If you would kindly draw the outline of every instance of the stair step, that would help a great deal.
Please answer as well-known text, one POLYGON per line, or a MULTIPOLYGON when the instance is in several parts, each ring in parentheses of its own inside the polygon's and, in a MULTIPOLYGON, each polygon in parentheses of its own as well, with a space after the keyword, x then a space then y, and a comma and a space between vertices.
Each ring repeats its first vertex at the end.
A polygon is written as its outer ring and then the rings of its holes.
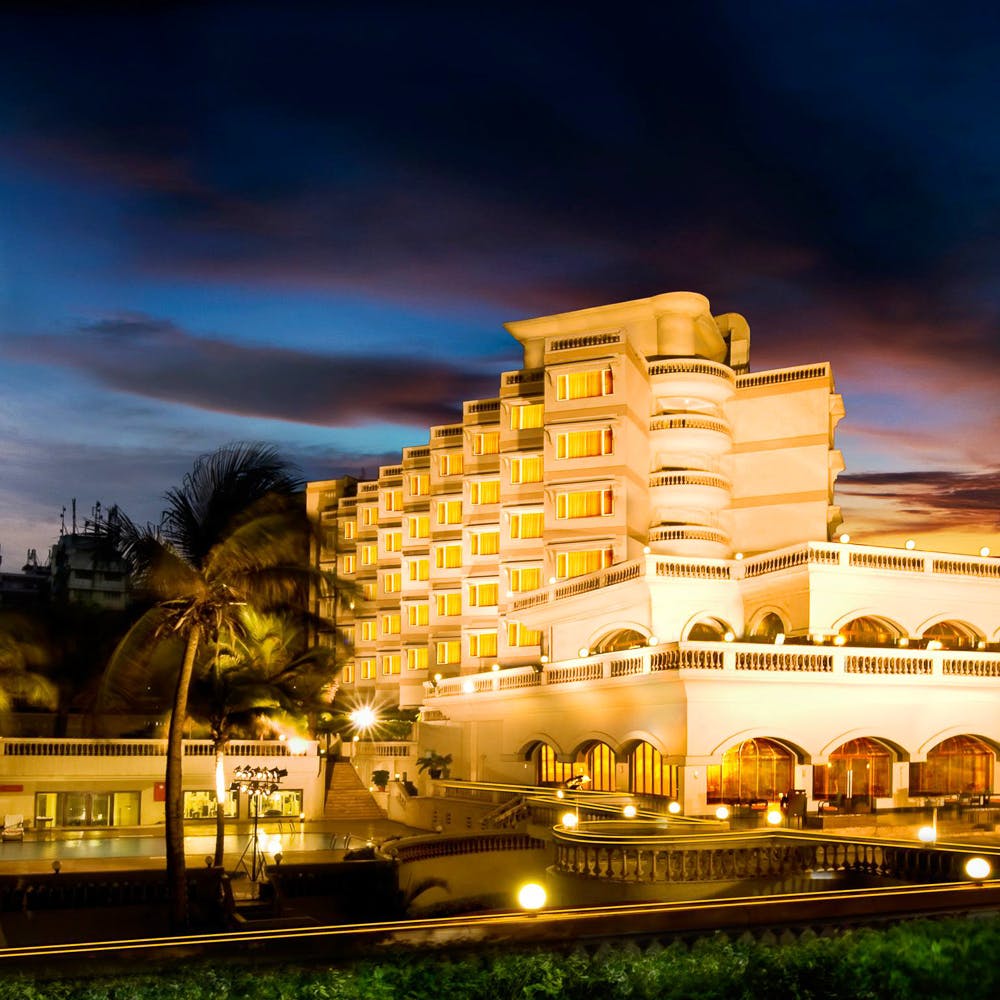
POLYGON ((324 819, 352 820, 383 819, 384 814, 350 763, 346 761, 339 761, 331 765, 333 770, 324 806, 324 819))

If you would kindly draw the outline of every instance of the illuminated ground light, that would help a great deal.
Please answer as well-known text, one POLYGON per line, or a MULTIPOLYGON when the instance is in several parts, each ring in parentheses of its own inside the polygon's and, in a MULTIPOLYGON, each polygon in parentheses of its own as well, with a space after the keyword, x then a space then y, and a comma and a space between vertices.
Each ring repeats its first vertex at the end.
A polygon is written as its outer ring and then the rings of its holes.
POLYGON ((668 805, 667 809, 669 813, 675 815, 681 812, 681 806, 679 802, 675 801, 671 801, 668 805))
POLYGON ((625 819, 634 819, 637 815, 637 810, 636 806, 632 804, 629 804, 623 807, 622 814, 625 819))
POLYGON ((575 828, 578 824, 578 818, 576 814, 572 812, 567 812, 562 815, 561 822, 564 827, 571 829, 575 828))
POLYGON ((715 815, 718 820, 723 821, 727 820, 730 816, 730 812, 727 806, 721 805, 715 811, 715 815))
POLYGON ((936 829, 932 826, 923 826, 917 830, 917 836, 920 841, 924 843, 934 843, 936 840, 936 829))
POLYGON ((535 912, 544 907, 547 899, 547 895, 545 889, 537 883, 526 883, 519 888, 517 895, 518 905, 523 909, 531 912, 535 912))
POLYGON ((966 875, 972 880, 977 882, 981 882, 989 877, 991 873, 991 867, 989 863, 986 859, 979 857, 972 857, 966 862, 964 867, 966 875))
POLYGON ((766 819, 768 824, 774 826, 780 825, 783 820, 783 814, 778 810, 770 810, 767 814, 766 819))

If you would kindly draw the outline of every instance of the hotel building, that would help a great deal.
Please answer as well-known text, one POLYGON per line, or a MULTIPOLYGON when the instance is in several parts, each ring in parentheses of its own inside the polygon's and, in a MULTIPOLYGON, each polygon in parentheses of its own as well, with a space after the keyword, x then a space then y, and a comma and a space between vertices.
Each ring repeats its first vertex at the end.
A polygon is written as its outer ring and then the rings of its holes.
POLYGON ((883 808, 920 804, 929 796, 990 793, 1000 737, 1000 566, 996 559, 853 544, 842 535, 833 487, 843 464, 833 436, 844 411, 828 362, 751 373, 749 324, 738 314, 713 315, 705 296, 681 292, 507 324, 524 351, 522 368, 501 374, 496 397, 464 402, 462 422, 439 426, 370 481, 337 480, 310 483, 307 504, 321 531, 318 564, 358 583, 363 597, 348 607, 316 602, 353 650, 339 680, 359 701, 421 707, 421 745, 453 754, 455 777, 490 782, 557 784, 584 772, 594 788, 679 799, 688 814, 707 814, 722 800, 774 799, 793 788, 805 789, 811 802, 851 800, 883 808))

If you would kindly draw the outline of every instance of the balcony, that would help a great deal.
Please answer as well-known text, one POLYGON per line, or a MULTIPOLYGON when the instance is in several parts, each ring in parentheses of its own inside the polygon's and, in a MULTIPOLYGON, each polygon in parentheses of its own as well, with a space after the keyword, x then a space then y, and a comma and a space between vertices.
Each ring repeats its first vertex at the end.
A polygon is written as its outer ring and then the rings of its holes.
POLYGON ((675 511, 719 511, 729 507, 732 484, 728 478, 718 473, 695 470, 674 471, 653 473, 649 478, 650 523, 688 520, 672 516, 675 511))
POLYGON ((736 376, 728 366, 703 359, 678 358, 651 362, 647 368, 653 395, 660 410, 670 410, 672 401, 696 399, 720 405, 732 398, 735 392, 736 376))
MULTIPOLYGON (((666 456, 689 454, 699 454, 718 456, 728 453, 732 446, 731 429, 728 422, 720 418, 705 415, 687 414, 672 414, 653 417, 650 421, 650 450, 654 456, 666 456)), ((657 457, 653 460, 658 466, 667 463, 657 457)))

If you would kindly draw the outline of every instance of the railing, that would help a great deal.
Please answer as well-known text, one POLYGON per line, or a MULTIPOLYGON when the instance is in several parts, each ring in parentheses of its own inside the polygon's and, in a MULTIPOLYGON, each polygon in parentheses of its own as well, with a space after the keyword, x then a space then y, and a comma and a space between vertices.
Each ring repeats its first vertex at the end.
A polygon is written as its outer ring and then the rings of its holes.
POLYGON ((731 368, 722 364, 702 359, 673 359, 648 363, 647 371, 650 378, 668 375, 706 375, 720 378, 732 384, 735 384, 735 375, 731 368))
POLYGON ((436 439, 449 438, 463 435, 463 425, 448 425, 446 426, 440 426, 432 428, 431 438, 436 439))
POLYGON ((673 415, 671 416, 659 416, 651 418, 649 428, 651 432, 670 430, 705 430, 720 433, 728 436, 731 432, 731 427, 726 421, 716 418, 673 415))
MULTIPOLYGON (((591 835, 585 828, 573 834, 557 828, 554 832, 556 847, 554 869, 563 873, 620 882, 688 883, 698 881, 729 881, 786 878, 818 872, 840 873, 920 883, 968 881, 962 867, 970 855, 969 849, 938 847, 930 848, 912 844, 798 836, 791 834, 749 834, 707 835, 694 842, 689 837, 647 836, 620 837, 601 830, 609 825, 597 822, 591 835)), ((985 851, 994 868, 1000 860, 998 851, 985 851)))
MULTIPOLYGON (((17 738, 13 739, 0 739, 0 755, 12 756, 127 757, 166 756, 167 739, 132 740, 110 739, 69 739, 17 738)), ((249 741, 237 740, 226 744, 225 756, 262 757, 283 757, 292 755, 286 741, 249 741)), ((183 747, 184 756, 214 756, 215 750, 211 740, 184 740, 183 747)), ((316 756, 318 743, 309 740, 307 751, 300 756, 316 756)))
POLYGON ((984 654, 976 651, 885 649, 840 646, 713 642, 666 643, 658 647, 595 654, 545 665, 520 667, 450 678, 426 686, 427 699, 462 696, 474 697, 498 692, 571 683, 592 683, 666 671, 717 671, 868 676, 905 676, 937 681, 945 677, 979 679, 1000 678, 1000 654, 984 654))
POLYGON ((413 459, 417 459, 429 457, 430 451, 429 446, 404 447, 402 451, 404 461, 413 459))
POLYGON ((388 478, 397 478, 403 475, 403 466, 400 464, 396 465, 379 467, 379 478, 380 480, 388 478))
POLYGON ((550 341, 546 347, 546 352, 554 352, 600 346, 622 343, 622 335, 621 331, 610 332, 564 338, 550 341))
POLYGON ((414 741, 359 741, 343 745, 345 749, 351 747, 350 756, 355 757, 388 758, 404 758, 417 755, 418 744, 414 741))
POLYGON ((542 850, 548 846, 545 841, 525 835, 500 832, 495 833, 485 832, 478 835, 455 837, 413 838, 392 847, 394 855, 400 863, 414 862, 435 858, 504 851, 525 850, 542 850))
POLYGON ((643 575, 645 564, 643 560, 628 561, 587 575, 582 575, 534 592, 513 601, 513 610, 517 611, 573 596, 631 580, 638 579, 643 575))
POLYGON ((651 528, 649 532, 649 543, 662 542, 685 541, 704 541, 722 545, 729 545, 729 535, 721 529, 704 525, 692 526, 661 527, 651 528))
POLYGON ((494 399, 490 400, 483 400, 464 403, 464 413, 471 415, 487 412, 495 412, 500 410, 500 403, 499 399, 494 399))
POLYGON ((371 481, 367 482, 361 483, 358 486, 358 494, 369 494, 378 493, 379 489, 379 483, 376 481, 371 481))
POLYGON ((505 387, 540 381, 544 380, 544 371, 540 369, 533 369, 516 372, 504 373, 503 377, 503 384, 505 387))
POLYGON ((685 471, 681 472, 660 472, 649 475, 649 488, 687 486, 713 487, 728 492, 731 488, 731 481, 721 474, 699 471, 685 471))
POLYGON ((831 377, 829 363, 824 363, 816 365, 802 366, 775 370, 759 373, 741 375, 737 377, 736 384, 738 388, 749 388, 766 385, 780 384, 797 381, 831 377))

